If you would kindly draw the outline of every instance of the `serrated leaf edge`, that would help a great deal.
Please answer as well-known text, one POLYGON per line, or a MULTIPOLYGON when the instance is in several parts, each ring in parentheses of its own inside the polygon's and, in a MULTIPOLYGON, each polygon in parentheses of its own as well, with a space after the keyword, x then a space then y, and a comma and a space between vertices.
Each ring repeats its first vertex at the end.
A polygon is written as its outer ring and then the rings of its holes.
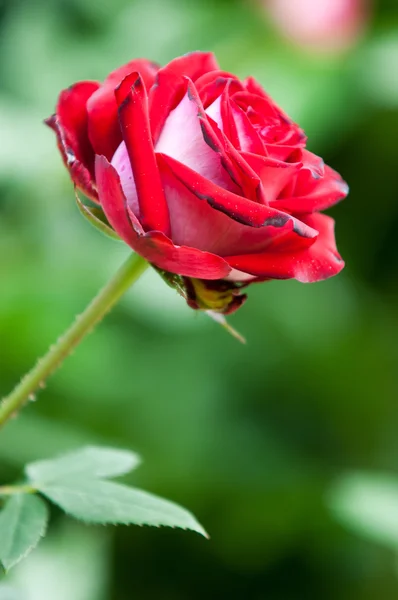
MULTIPOLYGON (((36 498, 41 501, 45 510, 46 517, 41 531, 40 532, 36 542, 27 547, 26 551, 19 556, 18 559, 12 562, 6 566, 0 558, 0 562, 6 574, 15 566, 24 559, 37 547, 40 542, 45 536, 48 528, 49 514, 47 503, 40 495, 35 494, 36 498)), ((21 494, 21 495, 25 496, 25 494, 21 494)), ((12 498, 8 499, 11 500, 12 498)))
MULTIPOLYGON (((49 496, 48 497, 45 490, 46 484, 42 487, 37 485, 38 490, 50 503, 54 504, 70 517, 83 523, 88 524, 107 526, 119 526, 117 525, 127 526, 154 527, 159 529, 163 527, 167 527, 176 530, 180 529, 186 531, 191 531, 199 534, 207 539, 211 539, 209 535, 202 525, 190 511, 174 502, 161 497, 156 497, 175 506, 179 509, 185 511, 193 520, 197 525, 196 529, 188 526, 170 525, 161 523, 158 525, 144 522, 140 523, 136 523, 129 521, 118 521, 114 522, 110 521, 100 521, 93 519, 87 519, 78 517, 57 503, 49 496)), ((154 494, 138 488, 117 483, 117 485, 149 494, 155 496, 154 494)), ((109 480, 97 478, 96 482, 101 481, 107 483, 109 480)), ((69 479, 70 483, 79 482, 79 479, 69 479)), ((79 492, 75 492, 78 497, 79 492)), ((62 483, 60 481, 53 483, 62 483)))

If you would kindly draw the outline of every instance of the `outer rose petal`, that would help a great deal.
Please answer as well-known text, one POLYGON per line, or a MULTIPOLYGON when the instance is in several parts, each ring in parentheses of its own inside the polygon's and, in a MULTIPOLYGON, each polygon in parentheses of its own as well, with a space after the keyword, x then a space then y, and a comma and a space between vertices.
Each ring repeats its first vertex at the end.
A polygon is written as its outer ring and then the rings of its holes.
POLYGON ((127 75, 133 72, 138 72, 147 90, 149 90, 153 84, 156 78, 156 75, 161 65, 146 59, 135 59, 111 72, 106 78, 103 84, 102 89, 108 88, 113 91, 127 75))
POLYGON ((321 178, 314 172, 304 168, 299 172, 293 196, 280 198, 273 202, 272 206, 282 210, 286 210, 295 214, 318 211, 324 210, 335 204, 347 196, 349 190, 348 186, 338 173, 326 165, 324 166, 324 174, 321 178))
POLYGON ((116 98, 119 105, 119 116, 123 137, 125 142, 131 165, 138 197, 138 201, 140 209, 141 221, 146 230, 158 230, 167 234, 169 230, 169 218, 167 205, 158 170, 152 142, 148 114, 147 96, 145 88, 139 74, 133 73, 126 77, 116 90, 116 98), (126 96, 127 89, 131 89, 126 96))
POLYGON ((244 84, 247 91, 263 97, 267 99, 267 100, 271 100, 269 96, 265 91, 261 84, 254 78, 254 77, 250 76, 244 80, 244 84))
POLYGON ((210 253, 183 246, 175 246, 167 236, 160 232, 153 231, 145 233, 137 218, 126 208, 126 202, 117 172, 103 156, 96 156, 96 177, 101 204, 110 223, 115 230, 126 243, 147 260, 159 268, 182 276, 213 280, 223 279, 229 275, 230 267, 222 258, 210 253))
POLYGON ((301 149, 300 152, 301 156, 301 160, 305 168, 310 170, 315 176, 317 175, 321 178, 324 174, 325 163, 323 159, 317 155, 311 152, 306 149, 301 149))
POLYGON ((192 52, 192 53, 176 58, 159 70, 156 80, 149 97, 150 107, 150 115, 151 127, 154 143, 156 143, 158 139, 166 119, 171 110, 173 110, 182 99, 186 91, 186 85, 184 77, 187 77, 193 81, 209 71, 219 69, 218 64, 213 54, 200 52, 192 52))
POLYGON ((57 136, 57 140, 63 159, 71 174, 73 181, 86 195, 95 200, 97 196, 94 179, 94 153, 88 137, 88 121, 86 103, 93 93, 98 89, 100 84, 96 82, 85 81, 77 83, 67 89, 62 91, 59 97, 56 109, 56 114, 45 121, 55 132, 57 136))
POLYGON ((214 54, 208 52, 194 51, 174 59, 161 69, 162 72, 173 73, 177 75, 187 76, 194 81, 203 75, 211 71, 219 70, 219 66, 214 54))
POLYGON ((244 88, 238 77, 228 72, 216 70, 218 71, 211 71, 201 76, 199 79, 195 81, 195 86, 197 89, 202 102, 205 107, 207 107, 213 103, 218 97, 220 97, 227 83, 232 80, 237 90, 243 91, 244 88))
POLYGON ((244 254, 250 252, 263 252, 278 239, 290 240, 294 247, 305 247, 313 243, 313 239, 303 238, 298 242, 297 235, 293 230, 293 224, 289 223, 284 227, 277 227, 272 225, 261 227, 251 227, 237 222, 222 212, 214 209, 206 202, 200 199, 187 188, 176 176, 164 157, 159 155, 158 160, 170 214, 171 228, 171 236, 175 244, 190 246, 222 256, 234 254, 244 254))
POLYGON ((254 227, 272 226, 294 232, 298 236, 312 239, 316 233, 312 228, 307 226, 290 215, 276 210, 268 206, 254 202, 215 185, 208 180, 177 161, 165 155, 159 154, 180 182, 199 199, 207 202, 214 208, 224 213, 237 222, 254 227))
POLYGON ((241 155, 258 176, 262 184, 266 201, 268 203, 276 208, 279 208, 275 202, 281 192, 291 180, 296 178, 298 172, 302 163, 288 163, 276 160, 267 156, 262 156, 242 151, 241 155))
POLYGON ((326 279, 339 273, 344 266, 344 262, 338 253, 336 247, 334 233, 334 220, 328 216, 318 213, 302 216, 303 222, 320 232, 314 244, 304 250, 299 249, 295 251, 293 247, 283 248, 283 244, 277 244, 275 248, 270 247, 266 253, 258 254, 250 254, 239 256, 230 256, 226 258, 231 267, 260 278, 283 279, 294 278, 303 283, 308 283, 326 279))
POLYGON ((89 134, 91 142, 96 154, 103 154, 110 160, 116 150, 122 139, 117 116, 117 106, 114 94, 114 90, 127 75, 133 72, 138 72, 148 90, 153 85, 159 66, 145 59, 136 59, 117 69, 108 76, 101 87, 96 91, 90 99, 87 105, 89 117, 89 134))
POLYGON ((172 110, 165 122, 155 148, 156 152, 163 153, 177 160, 211 181, 229 190, 238 191, 238 188, 221 164, 221 159, 218 149, 214 147, 214 143, 206 135, 205 122, 207 118, 202 105, 192 82, 188 80, 186 93, 176 108, 172 110))

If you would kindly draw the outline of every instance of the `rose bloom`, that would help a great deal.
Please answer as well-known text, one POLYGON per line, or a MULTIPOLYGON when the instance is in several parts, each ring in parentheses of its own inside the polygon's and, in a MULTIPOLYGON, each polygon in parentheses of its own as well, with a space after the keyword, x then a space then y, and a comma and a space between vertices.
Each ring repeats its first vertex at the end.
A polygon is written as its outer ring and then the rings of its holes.
POLYGON ((262 0, 263 5, 269 13, 276 26, 289 38, 301 45, 311 47, 323 51, 339 52, 348 48, 356 42, 365 25, 368 14, 369 0, 262 0))
POLYGON ((246 298, 240 291, 251 282, 294 278, 302 282, 314 282, 336 275, 345 266, 335 246, 333 219, 320 213, 346 196, 348 189, 339 174, 306 149, 306 135, 276 104, 251 76, 242 81, 230 73, 222 71, 211 53, 195 52, 175 59, 162 68, 145 59, 134 60, 111 73, 102 84, 94 81, 78 82, 60 93, 55 114, 46 121, 55 132, 63 159, 76 186, 98 205, 96 211, 131 248, 150 262, 186 299, 191 307, 216 311, 227 314, 237 309, 246 298))

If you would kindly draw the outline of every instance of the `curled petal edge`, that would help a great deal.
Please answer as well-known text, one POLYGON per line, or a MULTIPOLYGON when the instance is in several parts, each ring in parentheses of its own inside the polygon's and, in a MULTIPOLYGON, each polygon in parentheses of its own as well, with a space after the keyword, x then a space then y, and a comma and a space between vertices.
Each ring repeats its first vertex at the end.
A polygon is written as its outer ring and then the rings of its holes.
POLYGON ((303 283, 310 283, 327 279, 338 274, 344 267, 344 262, 336 248, 334 233, 334 220, 329 216, 319 213, 302 215, 303 221, 313 228, 318 230, 319 234, 315 242, 310 247, 303 249, 284 251, 283 245, 278 245, 274 250, 271 246, 268 251, 264 253, 250 254, 225 257, 230 266, 241 271, 262 279, 295 279, 303 283))
POLYGON ((77 159, 74 151, 68 143, 63 130, 56 115, 55 114, 43 121, 56 133, 58 146, 65 164, 75 185, 88 197, 94 201, 98 202, 98 195, 96 185, 87 167, 85 167, 83 163, 77 159))

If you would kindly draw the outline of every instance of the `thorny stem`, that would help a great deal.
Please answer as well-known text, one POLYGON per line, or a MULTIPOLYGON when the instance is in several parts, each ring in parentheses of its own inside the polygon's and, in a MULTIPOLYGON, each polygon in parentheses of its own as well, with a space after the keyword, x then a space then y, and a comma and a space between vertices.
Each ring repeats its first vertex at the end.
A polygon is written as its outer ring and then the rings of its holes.
POLYGON ((10 394, 1 401, 0 408, 0 428, 25 405, 28 399, 33 397, 39 388, 43 386, 48 377, 59 367, 64 360, 81 341, 108 312, 133 283, 138 279, 149 265, 140 255, 132 254, 111 279, 65 333, 49 350, 47 354, 38 361, 31 371, 27 373, 10 394))

